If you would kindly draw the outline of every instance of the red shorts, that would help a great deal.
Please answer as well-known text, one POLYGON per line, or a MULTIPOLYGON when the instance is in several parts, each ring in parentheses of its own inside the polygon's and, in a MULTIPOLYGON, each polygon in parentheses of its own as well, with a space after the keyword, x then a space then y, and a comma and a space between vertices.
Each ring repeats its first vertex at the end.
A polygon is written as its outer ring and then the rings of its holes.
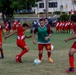
POLYGON ((17 40, 17 42, 16 42, 18 47, 23 48, 26 46, 26 45, 25 41, 21 40, 17 40))
POLYGON ((10 29, 8 28, 6 28, 6 31, 10 31, 10 29))
POLYGON ((45 46, 46 50, 51 50, 51 44, 49 43, 47 44, 38 44, 38 49, 39 51, 43 51, 43 49, 45 46))
POLYGON ((70 47, 76 49, 76 42, 74 42, 74 44, 70 47))
POLYGON ((2 41, 0 39, 0 46, 2 46, 2 41))

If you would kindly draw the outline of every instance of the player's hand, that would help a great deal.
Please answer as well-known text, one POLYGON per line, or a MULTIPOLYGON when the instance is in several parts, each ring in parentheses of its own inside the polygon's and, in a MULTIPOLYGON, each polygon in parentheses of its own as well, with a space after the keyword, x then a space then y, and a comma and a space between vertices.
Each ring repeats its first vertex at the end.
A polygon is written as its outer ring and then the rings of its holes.
POLYGON ((45 38, 46 42, 49 38, 49 36, 45 37, 45 38))
POLYGON ((5 41, 8 37, 9 36, 5 36, 5 41))
POLYGON ((34 40, 33 39, 33 44, 37 45, 36 44, 36 41, 34 40))
POLYGON ((63 41, 68 42, 68 38, 67 38, 63 41))

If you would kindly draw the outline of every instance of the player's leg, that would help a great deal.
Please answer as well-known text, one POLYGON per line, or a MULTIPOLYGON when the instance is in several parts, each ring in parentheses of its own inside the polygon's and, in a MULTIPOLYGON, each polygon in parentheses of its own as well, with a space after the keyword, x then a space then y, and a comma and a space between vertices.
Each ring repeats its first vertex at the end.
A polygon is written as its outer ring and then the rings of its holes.
MULTIPOLYGON (((74 54, 76 53, 76 49, 75 48, 71 48, 69 52, 69 60, 70 68, 65 72, 74 72, 75 71, 74 62, 74 54)), ((75 42, 72 47, 74 47, 75 46, 76 48, 75 44, 75 42)))
POLYGON ((2 45, 2 40, 0 40, 0 47, 1 57, 3 60, 4 56, 2 45))
POLYGON ((71 48, 69 52, 69 61, 70 67, 67 71, 66 69, 66 72, 74 72, 75 71, 74 62, 74 53, 76 53, 76 49, 72 48, 71 48))
POLYGON ((48 59, 52 64, 53 62, 53 60, 51 58, 51 44, 45 44, 45 47, 47 51, 48 59))
POLYGON ((22 50, 19 55, 20 58, 26 53, 30 50, 29 49, 26 44, 22 49, 22 50))
POLYGON ((42 62, 42 58, 44 45, 42 44, 38 44, 38 48, 39 52, 38 57, 41 62, 42 62))
POLYGON ((19 41, 21 42, 17 42, 17 46, 21 48, 23 50, 17 55, 16 56, 16 62, 22 62, 21 58, 24 54, 28 52, 29 50, 28 46, 26 45, 24 41, 19 41))

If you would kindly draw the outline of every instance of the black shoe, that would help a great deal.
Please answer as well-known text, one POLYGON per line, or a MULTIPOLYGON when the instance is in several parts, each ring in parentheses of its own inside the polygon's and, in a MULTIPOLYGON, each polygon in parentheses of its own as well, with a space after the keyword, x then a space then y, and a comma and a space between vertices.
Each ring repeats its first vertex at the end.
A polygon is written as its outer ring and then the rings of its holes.
POLYGON ((74 68, 69 68, 70 71, 74 71, 74 68))
POLYGON ((70 69, 66 70, 67 73, 71 72, 75 72, 75 68, 68 68, 70 69))
POLYGON ((1 58, 3 59, 4 58, 4 54, 1 54, 1 58))

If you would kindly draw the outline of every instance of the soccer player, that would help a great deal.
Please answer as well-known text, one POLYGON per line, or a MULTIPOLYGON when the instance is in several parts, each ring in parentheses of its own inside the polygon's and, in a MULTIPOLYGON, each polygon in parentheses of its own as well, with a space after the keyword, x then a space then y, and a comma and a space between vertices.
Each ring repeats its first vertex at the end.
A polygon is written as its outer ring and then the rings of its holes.
POLYGON ((1 57, 3 60, 4 56, 2 45, 2 33, 5 37, 5 35, 3 31, 1 23, 0 26, 0 47, 1 57))
POLYGON ((35 38, 35 34, 37 31, 38 41, 38 45, 39 55, 38 55, 40 62, 42 62, 43 48, 45 47, 47 51, 48 56, 48 60, 52 63, 53 63, 53 60, 51 58, 51 48, 50 44, 51 46, 50 42, 50 38, 52 35, 52 33, 49 27, 50 26, 45 25, 45 20, 44 19, 40 19, 39 21, 40 25, 37 26, 32 34, 32 39, 34 44, 36 44, 35 38))
MULTIPOLYGON (((76 52, 76 40, 73 45, 71 47, 69 53, 69 61, 70 67, 67 71, 66 69, 66 72, 75 72, 74 59, 74 55, 76 52)), ((72 37, 68 38, 65 39, 66 43, 67 42, 71 40, 76 39, 76 16, 74 15, 72 15, 71 18, 71 20, 74 25, 74 35, 72 37)))
POLYGON ((59 33, 59 27, 60 23, 58 22, 56 22, 55 25, 56 29, 56 33, 59 33))
POLYGON ((6 34, 10 34, 10 31, 8 22, 5 23, 6 34))
POLYGON ((24 40, 25 38, 29 38, 33 36, 25 36, 24 34, 24 30, 25 32, 28 27, 29 26, 25 23, 21 26, 19 25, 17 29, 17 30, 10 34, 5 37, 6 38, 7 38, 11 36, 16 33, 17 33, 17 41, 16 42, 17 46, 21 48, 22 50, 19 55, 18 53, 16 56, 16 62, 22 62, 21 57, 26 53, 30 50, 29 49, 27 45, 24 40))
POLYGON ((16 22, 15 19, 12 23, 12 28, 14 32, 16 29, 16 22))

